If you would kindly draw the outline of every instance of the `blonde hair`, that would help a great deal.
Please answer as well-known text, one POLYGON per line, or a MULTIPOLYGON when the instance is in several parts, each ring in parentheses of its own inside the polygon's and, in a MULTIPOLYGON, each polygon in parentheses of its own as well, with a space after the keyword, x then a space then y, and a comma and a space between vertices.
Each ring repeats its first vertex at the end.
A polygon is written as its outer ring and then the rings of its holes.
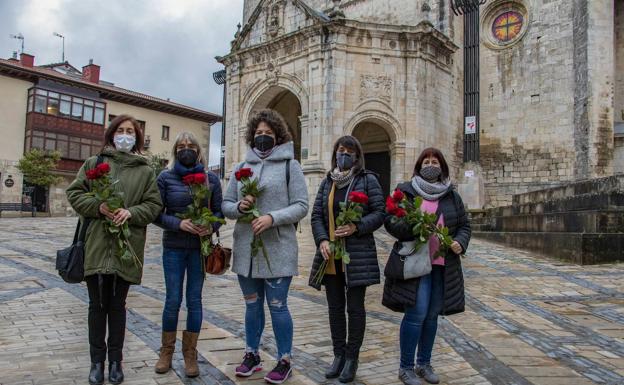
POLYGON ((176 160, 177 151, 177 147, 181 142, 186 140, 197 147, 198 161, 206 167, 207 163, 203 153, 202 147, 197 139, 193 133, 189 132, 182 132, 177 135, 172 148, 171 155, 172 159, 170 163, 170 167, 173 168, 176 160))

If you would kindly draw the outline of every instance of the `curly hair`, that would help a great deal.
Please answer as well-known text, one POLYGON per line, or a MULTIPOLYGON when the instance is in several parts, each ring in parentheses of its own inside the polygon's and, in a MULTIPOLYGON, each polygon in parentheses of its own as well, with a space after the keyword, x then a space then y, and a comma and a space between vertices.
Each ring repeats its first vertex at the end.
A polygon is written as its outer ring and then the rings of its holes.
POLYGON ((263 109, 254 114, 250 119, 247 125, 247 129, 245 137, 246 142, 252 149, 254 146, 254 139, 256 130, 261 122, 265 122, 273 131, 276 137, 276 145, 280 145, 293 140, 292 135, 289 130, 286 122, 282 116, 277 111, 270 109, 263 109))

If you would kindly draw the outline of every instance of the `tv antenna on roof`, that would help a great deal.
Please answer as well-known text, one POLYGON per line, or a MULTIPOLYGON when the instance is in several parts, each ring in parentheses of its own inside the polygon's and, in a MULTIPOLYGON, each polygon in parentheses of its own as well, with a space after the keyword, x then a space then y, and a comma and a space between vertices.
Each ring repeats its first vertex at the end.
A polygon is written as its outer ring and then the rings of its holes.
POLYGON ((14 39, 21 40, 21 53, 24 53, 24 37, 21 32, 17 34, 10 34, 9 37, 14 39))
POLYGON ((54 36, 58 37, 62 39, 62 61, 64 64, 65 60, 65 37, 62 35, 56 32, 53 32, 53 36, 54 36))

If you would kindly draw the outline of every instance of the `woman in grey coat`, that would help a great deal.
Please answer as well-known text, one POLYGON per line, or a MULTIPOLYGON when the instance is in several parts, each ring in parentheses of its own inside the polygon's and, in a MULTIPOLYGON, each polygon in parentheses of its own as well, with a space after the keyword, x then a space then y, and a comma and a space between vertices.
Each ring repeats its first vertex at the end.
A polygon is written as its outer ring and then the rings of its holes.
POLYGON ((243 362, 236 369, 236 376, 247 377, 263 369, 258 352, 265 321, 264 306, 265 298, 269 308, 278 351, 277 366, 264 377, 267 382, 278 384, 284 382, 292 374, 290 361, 293 336, 293 323, 287 304, 288 291, 293 276, 298 274, 298 248, 296 236, 296 224, 307 215, 308 207, 308 194, 302 169, 294 157, 294 147, 285 120, 275 111, 267 109, 256 113, 248 123, 246 141, 249 146, 245 161, 237 166, 231 175, 222 206, 222 212, 228 218, 237 220, 233 236, 233 270, 238 276, 239 282, 246 304, 245 324, 246 350, 243 362), (247 167, 253 172, 251 179, 258 179, 260 192, 259 198, 241 194, 242 183, 235 177, 236 172, 247 167), (266 259, 262 251, 252 256, 251 244, 255 235, 261 237, 266 250, 266 259), (250 223, 239 220, 248 213, 254 203, 261 215, 250 223))

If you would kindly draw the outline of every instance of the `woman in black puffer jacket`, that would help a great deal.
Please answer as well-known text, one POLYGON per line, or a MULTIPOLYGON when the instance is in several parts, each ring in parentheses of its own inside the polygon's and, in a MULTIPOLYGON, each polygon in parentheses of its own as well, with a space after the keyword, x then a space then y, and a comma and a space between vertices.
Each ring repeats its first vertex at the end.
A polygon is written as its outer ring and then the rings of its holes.
POLYGON ((177 137, 172 150, 173 163, 171 168, 161 172, 157 180, 164 208, 154 223, 163 228, 163 269, 165 278, 166 298, 162 318, 162 345, 159 359, 155 366, 155 371, 160 374, 166 373, 170 370, 175 346, 178 323, 178 317, 184 291, 187 307, 186 328, 183 332, 182 347, 186 376, 195 377, 199 375, 197 360, 196 347, 202 323, 202 289, 205 276, 203 267, 204 259, 200 251, 200 237, 209 235, 220 228, 220 224, 215 223, 211 229, 193 224, 190 219, 182 219, 177 216, 187 211, 187 207, 194 202, 191 187, 183 183, 183 178, 190 174, 206 174, 208 187, 211 192, 210 200, 206 199, 204 203, 217 217, 224 218, 221 212, 222 194, 219 178, 213 173, 204 169, 205 160, 200 144, 191 132, 183 132, 177 137), (183 288, 186 275, 186 292, 183 288))
POLYGON ((380 274, 373 232, 382 225, 385 217, 383 192, 375 174, 364 169, 363 150, 358 140, 351 136, 343 136, 335 143, 332 158, 332 169, 320 185, 311 216, 311 223, 317 250, 313 264, 310 279, 310 285, 320 290, 322 284, 326 289, 331 334, 335 359, 325 374, 327 378, 338 378, 342 382, 351 382, 354 378, 357 370, 359 351, 365 334, 366 316, 364 301, 366 287, 380 282, 380 274), (348 194, 355 191, 363 192, 369 197, 368 203, 364 205, 362 219, 357 223, 335 228, 335 220, 340 211, 339 203, 347 201, 348 194), (345 238, 346 249, 350 256, 350 262, 346 264, 334 260, 330 247, 330 239, 345 238), (315 280, 324 259, 328 261, 325 275, 320 283, 315 280), (348 313, 348 329, 345 314, 345 306, 348 313))
MULTIPOLYGON (((441 152, 433 148, 428 148, 422 152, 416 163, 412 180, 400 184, 396 187, 411 201, 417 196, 424 198, 421 209, 426 212, 438 214, 438 225, 447 226, 453 242, 445 256, 434 258, 435 253, 439 250, 439 243, 434 236, 429 241, 429 253, 432 260, 432 270, 430 274, 410 280, 394 280, 386 277, 382 303, 391 310, 405 313, 401 326, 400 335, 401 356, 399 378, 405 385, 416 385, 421 383, 417 376, 432 384, 439 384, 439 377, 435 374, 431 365, 431 356, 437 329, 438 316, 456 314, 464 311, 464 285, 460 257, 466 250, 470 240, 471 230, 461 197, 453 188, 449 179, 449 168, 441 152), (413 360, 418 346, 416 369, 413 360)), ((411 226, 397 217, 389 215, 384 222, 387 231, 397 239, 392 251, 395 254, 401 247, 401 243, 414 240, 411 226)))

